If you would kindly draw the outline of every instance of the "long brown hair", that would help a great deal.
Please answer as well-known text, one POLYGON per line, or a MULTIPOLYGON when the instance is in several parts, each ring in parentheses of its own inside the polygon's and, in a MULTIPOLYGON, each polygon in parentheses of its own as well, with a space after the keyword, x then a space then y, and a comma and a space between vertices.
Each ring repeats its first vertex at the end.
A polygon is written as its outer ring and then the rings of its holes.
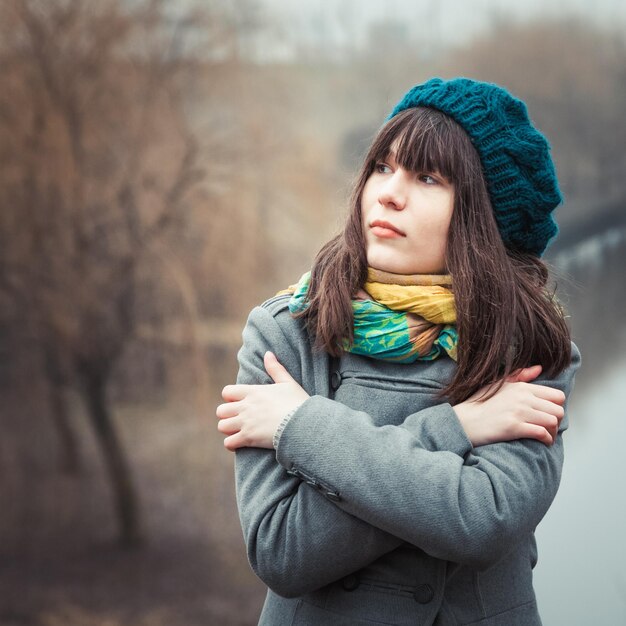
POLYGON ((449 229, 446 253, 447 268, 453 279, 459 339, 457 369, 453 378, 440 394, 452 403, 463 401, 484 385, 499 382, 519 368, 541 363, 545 375, 552 378, 570 363, 570 337, 563 313, 553 294, 547 290, 548 271, 544 263, 534 255, 506 248, 497 227, 478 154, 464 130, 449 116, 430 108, 411 108, 397 115, 385 124, 374 139, 355 183, 350 204, 350 212, 343 232, 323 246, 313 264, 308 295, 309 306, 301 314, 318 347, 337 357, 342 353, 342 339, 353 341, 353 314, 351 301, 357 290, 363 286, 367 273, 366 243, 362 225, 361 200, 364 187, 377 162, 386 159, 393 146, 396 162, 406 170, 417 173, 439 172, 454 184, 454 208, 449 229))

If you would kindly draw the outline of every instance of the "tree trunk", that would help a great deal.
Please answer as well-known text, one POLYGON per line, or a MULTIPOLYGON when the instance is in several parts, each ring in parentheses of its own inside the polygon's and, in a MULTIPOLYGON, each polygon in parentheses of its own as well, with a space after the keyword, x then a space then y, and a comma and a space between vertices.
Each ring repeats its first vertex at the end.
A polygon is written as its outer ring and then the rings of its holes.
POLYGON ((60 442, 60 467, 61 471, 73 475, 78 475, 81 468, 81 463, 77 438, 72 428, 68 418, 68 409, 64 389, 49 379, 48 384, 49 390, 48 390, 52 416, 60 442))
POLYGON ((144 541, 137 496, 126 456, 114 425, 107 401, 105 378, 102 374, 87 374, 83 372, 82 388, 89 413, 104 459, 114 497, 117 518, 119 526, 119 540, 121 545, 126 548, 138 547, 144 541))
POLYGON ((53 421, 58 435, 60 446, 60 463, 61 471, 74 475, 78 474, 81 466, 78 441, 68 417, 68 408, 64 389, 66 381, 59 359, 50 342, 46 341, 43 346, 44 368, 47 382, 49 402, 53 421))

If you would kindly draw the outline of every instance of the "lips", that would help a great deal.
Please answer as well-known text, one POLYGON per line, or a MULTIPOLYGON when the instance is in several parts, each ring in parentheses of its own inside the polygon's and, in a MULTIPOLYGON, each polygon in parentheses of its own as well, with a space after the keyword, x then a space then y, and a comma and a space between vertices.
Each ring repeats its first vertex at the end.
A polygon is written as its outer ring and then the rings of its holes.
POLYGON ((370 227, 375 235, 382 237, 396 237, 401 236, 403 237, 407 235, 398 228, 392 224, 386 221, 382 220, 375 220, 370 223, 370 227))

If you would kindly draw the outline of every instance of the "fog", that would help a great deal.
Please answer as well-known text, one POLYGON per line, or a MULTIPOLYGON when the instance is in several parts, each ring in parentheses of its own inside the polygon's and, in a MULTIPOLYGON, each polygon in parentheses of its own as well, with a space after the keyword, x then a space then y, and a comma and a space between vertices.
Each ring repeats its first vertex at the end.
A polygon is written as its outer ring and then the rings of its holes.
MULTIPOLYGON (((322 48, 327 55, 340 56, 342 52, 357 47, 362 50, 371 44, 369 36, 373 24, 397 21, 399 29, 398 35, 419 43, 421 49, 435 54, 445 47, 462 45, 495 29, 504 22, 522 22, 530 20, 555 20, 580 19, 591 25, 615 28, 619 23, 626 25, 626 4, 618 0, 597 0, 592 6, 585 0, 529 0, 513 3, 508 0, 476 0, 470 3, 457 0, 441 0, 437 2, 426 0, 388 0, 384 2, 374 2, 370 0, 300 0, 291 4, 280 0, 261 0, 257 14, 277 24, 277 28, 257 41, 256 50, 260 58, 290 60, 304 48, 310 48, 318 58, 322 48)), ((377 52, 382 56, 389 52, 383 43, 377 52)))
POLYGON ((555 211, 561 235, 545 254, 583 359, 573 398, 561 490, 538 531, 539 551, 536 586, 545 626, 626 624, 626 580, 622 537, 626 508, 618 446, 625 434, 626 376, 624 313, 626 309, 626 125, 626 3, 616 0, 526 0, 514 4, 506 0, 297 0, 100 0, 10 0, 0 3, 0 284, 0 503, 0 625, 5 626, 250 626, 257 623, 266 588, 249 567, 236 507, 233 462, 214 423, 222 387, 235 381, 242 328, 251 308, 297 280, 310 267, 318 249, 342 227, 350 185, 373 134, 407 88, 432 76, 465 76, 500 84, 528 103, 534 122, 550 140, 565 203, 555 211))
POLYGON ((626 437, 626 360, 623 360, 584 397, 574 393, 570 415, 570 429, 565 435, 566 459, 561 486, 554 503, 538 528, 539 562, 535 571, 535 585, 544 626, 587 626, 592 623, 606 625, 626 624, 626 576, 623 565, 626 559, 626 544, 623 537, 626 517, 626 489, 624 485, 624 465, 622 444, 626 437))

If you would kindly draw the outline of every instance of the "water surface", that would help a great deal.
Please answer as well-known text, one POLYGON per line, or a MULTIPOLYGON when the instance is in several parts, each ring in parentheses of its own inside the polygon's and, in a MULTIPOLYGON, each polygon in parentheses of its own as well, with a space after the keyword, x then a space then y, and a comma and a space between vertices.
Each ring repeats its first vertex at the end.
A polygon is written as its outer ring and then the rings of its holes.
POLYGON ((626 360, 617 366, 585 396, 573 395, 570 414, 570 427, 565 436, 566 459, 562 482, 554 504, 538 528, 539 562, 535 570, 535 585, 544 626, 626 626, 626 418, 626 360))

